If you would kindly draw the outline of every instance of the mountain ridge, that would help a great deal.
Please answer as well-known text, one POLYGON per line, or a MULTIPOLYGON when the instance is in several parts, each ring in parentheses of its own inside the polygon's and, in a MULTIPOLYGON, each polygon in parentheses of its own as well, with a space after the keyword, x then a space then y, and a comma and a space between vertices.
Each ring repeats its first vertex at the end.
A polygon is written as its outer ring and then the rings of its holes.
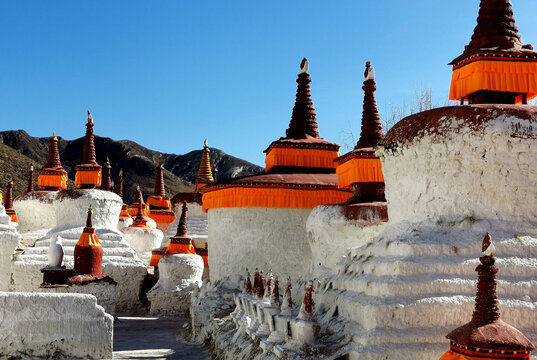
MULTIPOLYGON (((163 160, 166 195, 171 198, 178 192, 192 192, 201 160, 202 150, 193 150, 183 155, 164 153, 149 149, 131 140, 116 140, 95 135, 95 144, 97 161, 102 167, 108 157, 112 166, 112 180, 116 182, 119 170, 123 168, 125 202, 131 202, 138 184, 142 190, 144 198, 153 193, 156 170, 155 165, 159 160, 163 160)), ((36 183, 39 171, 47 161, 49 141, 48 137, 33 137, 23 130, 9 130, 0 132, 0 142, 32 161, 35 168, 35 179, 36 183)), ((217 148, 210 148, 211 164, 216 165, 218 180, 263 173, 264 169, 245 160, 229 155, 217 148)), ((83 147, 83 137, 72 140, 67 140, 58 136, 58 146, 62 165, 68 173, 69 179, 74 180, 75 174, 75 166, 79 164, 82 157, 83 147)), ((18 168, 16 163, 10 164, 4 164, 3 169, 10 169, 8 173, 2 173, 0 188, 5 189, 9 177, 14 180, 22 174, 26 174, 23 179, 19 179, 14 187, 14 197, 26 191, 26 187, 18 184, 23 180, 22 184, 27 184, 28 164, 24 161, 26 169, 18 168)), ((4 161, 9 161, 10 156, 4 156, 4 161)), ((16 161, 15 156, 10 157, 16 161)))

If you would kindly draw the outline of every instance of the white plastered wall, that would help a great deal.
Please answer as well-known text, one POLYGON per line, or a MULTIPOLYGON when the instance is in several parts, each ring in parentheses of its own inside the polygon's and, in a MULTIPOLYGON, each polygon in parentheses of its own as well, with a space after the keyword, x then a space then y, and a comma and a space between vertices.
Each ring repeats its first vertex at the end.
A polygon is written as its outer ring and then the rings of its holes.
POLYGON ((537 136, 528 129, 537 129, 534 122, 505 116, 499 111, 491 122, 469 129, 462 119, 443 117, 440 121, 441 127, 448 130, 438 137, 434 129, 422 129, 420 137, 404 144, 391 144, 390 149, 379 148, 376 153, 381 157, 386 189, 390 222, 384 231, 369 243, 351 249, 332 275, 326 278, 314 294, 317 310, 337 306, 339 315, 348 320, 345 330, 353 334, 353 359, 429 360, 439 358, 450 346, 445 337, 451 330, 470 321, 474 305, 477 275, 475 269, 479 261, 482 240, 486 232, 491 232, 497 250, 498 288, 502 318, 519 329, 535 343, 537 339, 537 319, 534 315, 537 308, 537 169, 534 164, 537 154, 537 136), (512 128, 525 129, 525 135, 513 133, 512 128))
MULTIPOLYGON (((463 126, 455 132, 440 139, 424 130, 423 136, 406 145, 399 145, 395 150, 379 148, 377 153, 381 158, 386 187, 385 193, 389 204, 389 217, 392 222, 403 221, 417 221, 442 217, 455 217, 468 216, 519 222, 531 221, 537 224, 537 192, 535 188, 537 177, 537 168, 534 163, 537 156, 537 125, 528 121, 499 114, 496 120, 488 123, 477 129, 463 126), (518 136, 510 130, 517 123, 523 129, 534 128, 535 134, 531 136, 518 136)), ((455 118, 447 118, 442 121, 445 127, 458 128, 463 120, 455 118)))
POLYGON ((208 213, 210 246, 208 257, 211 281, 216 281, 226 276, 237 274, 243 274, 246 267, 253 273, 256 267, 265 272, 271 270, 282 279, 291 276, 294 280, 304 273, 311 270, 311 249, 307 239, 306 222, 312 209, 265 208, 257 207, 243 207, 241 208, 228 208, 210 209, 208 213))
POLYGON ((84 294, 12 293, 0 292, 0 348, 0 355, 19 357, 25 355, 37 357, 56 357, 60 355, 79 358, 107 359, 112 358, 113 317, 105 313, 103 308, 97 305, 95 296, 84 294))
MULTIPOLYGON (((307 232, 312 254, 312 263, 315 267, 319 265, 333 270, 335 266, 347 252, 348 248, 362 246, 370 242, 383 231, 387 223, 382 223, 378 225, 369 225, 363 221, 349 220, 344 215, 342 206, 326 205, 322 205, 313 209, 307 220, 307 232)), ((376 219, 376 222, 380 222, 380 219, 376 219)))
POLYGON ((29 231, 33 231, 39 229, 50 229, 56 225, 56 212, 53 203, 58 191, 54 191, 47 194, 43 197, 34 197, 30 196, 29 198, 22 200, 14 200, 13 205, 14 209, 17 214, 19 224, 18 228, 20 232, 29 231))

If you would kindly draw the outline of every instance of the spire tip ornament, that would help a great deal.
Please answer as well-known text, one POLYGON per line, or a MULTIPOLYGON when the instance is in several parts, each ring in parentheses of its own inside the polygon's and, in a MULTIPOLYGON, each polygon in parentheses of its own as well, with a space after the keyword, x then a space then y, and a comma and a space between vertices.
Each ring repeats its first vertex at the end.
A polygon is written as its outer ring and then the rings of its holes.
POLYGON ((304 57, 300 65, 300 73, 305 73, 307 74, 309 70, 309 61, 304 57))

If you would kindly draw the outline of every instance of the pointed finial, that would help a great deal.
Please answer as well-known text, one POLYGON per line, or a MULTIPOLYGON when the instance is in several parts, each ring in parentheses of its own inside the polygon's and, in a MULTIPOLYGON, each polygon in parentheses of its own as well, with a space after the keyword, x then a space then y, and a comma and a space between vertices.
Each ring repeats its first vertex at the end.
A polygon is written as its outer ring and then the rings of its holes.
POLYGON ((383 137, 382 124, 376 101, 374 94, 376 90, 375 75, 374 69, 369 61, 367 61, 364 74, 365 78, 362 88, 364 90, 364 94, 362 118, 361 131, 359 140, 354 149, 374 148, 383 137))
POLYGON ((482 255, 484 256, 493 257, 495 254, 495 247, 492 241, 492 237, 491 237, 490 233, 487 232, 483 240, 482 245, 482 255))
POLYGON ((87 215, 86 228, 92 228, 92 216, 93 210, 91 204, 90 207, 88 209, 87 215))
POLYGON ((136 215, 136 220, 139 221, 143 220, 144 215, 143 214, 143 204, 140 200, 140 202, 138 202, 138 211, 136 215))
POLYGON ((88 122, 89 124, 93 124, 93 119, 91 114, 89 109, 88 111, 87 109, 88 118, 88 122))
POLYGON ((58 140, 55 134, 55 131, 53 131, 52 139, 56 141, 58 140))
POLYGON ((188 236, 187 233, 187 215, 188 209, 186 201, 184 201, 182 207, 182 211, 179 222, 177 227, 177 231, 176 236, 180 237, 184 237, 188 236))
POLYGON ((208 147, 208 142, 206 138, 204 141, 204 147, 208 147))
POLYGON ((364 75, 366 81, 369 80, 375 80, 375 71, 373 67, 371 67, 371 62, 369 61, 366 62, 366 67, 364 75))
POLYGON ((309 61, 304 57, 300 65, 300 73, 308 73, 309 69, 309 61))

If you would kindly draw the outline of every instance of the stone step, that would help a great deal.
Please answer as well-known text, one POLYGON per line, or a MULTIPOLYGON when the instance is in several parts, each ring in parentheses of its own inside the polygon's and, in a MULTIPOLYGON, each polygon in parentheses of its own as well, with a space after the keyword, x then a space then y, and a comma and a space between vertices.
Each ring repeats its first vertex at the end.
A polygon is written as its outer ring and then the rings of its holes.
MULTIPOLYGON (((362 274, 373 274, 377 276, 409 275, 434 273, 439 274, 466 275, 476 275, 475 269, 479 262, 479 258, 455 255, 451 256, 443 255, 441 256, 425 256, 415 257, 395 256, 367 257, 342 266, 338 270, 338 275, 351 274, 361 275, 362 274)), ((505 276, 528 277, 537 275, 537 258, 517 257, 498 257, 496 263, 499 269, 499 274, 505 276)))
MULTIPOLYGON (((364 329, 361 325, 354 322, 348 322, 345 328, 345 334, 353 337, 353 342, 361 346, 365 347, 386 344, 423 344, 425 339, 429 343, 447 344, 449 347, 449 340, 446 339, 446 335, 459 326, 463 325, 467 322, 463 320, 460 325, 454 326, 417 327, 401 329, 393 328, 378 328, 370 330, 364 329)), ((529 329, 519 328, 529 339, 533 341, 537 340, 537 329, 529 329)), ((328 326, 328 329, 337 332, 337 329, 331 329, 328 326)))
MULTIPOLYGON (((137 266, 142 266, 142 263, 140 259, 136 257, 132 250, 129 251, 116 249, 112 249, 112 251, 105 252, 103 259, 103 266, 109 263, 116 264, 120 266, 133 263, 137 266)), ((43 268, 48 262, 48 258, 47 254, 23 254, 18 257, 14 263, 20 263, 27 264, 36 263, 43 268)), ((74 262, 73 251, 65 251, 64 255, 63 264, 72 266, 74 262)))
MULTIPOLYGON (((389 256, 399 255, 416 256, 462 255, 468 257, 478 258, 480 255, 478 245, 484 234, 480 232, 470 237, 477 239, 475 243, 467 241, 468 233, 462 233, 458 235, 453 230, 447 231, 443 238, 439 236, 437 228, 429 237, 425 236, 397 237, 397 241, 382 239, 374 243, 363 246, 348 249, 346 259, 349 261, 356 261, 361 257, 390 255, 389 256)), ((502 256, 537 257, 537 238, 529 236, 518 236, 508 235, 502 238, 493 231, 494 242, 497 256, 502 256)))
MULTIPOLYGON (((335 289, 362 292, 366 295, 373 296, 405 296, 408 294, 448 294, 455 293, 471 296, 475 295, 477 282, 475 274, 462 276, 447 274, 423 274, 408 276, 385 276, 363 275, 356 276, 351 274, 335 277, 332 281, 332 287, 335 289)), ((536 273, 529 276, 518 276, 516 277, 499 275, 497 291, 499 295, 514 296, 524 297, 529 296, 531 300, 535 299, 537 302, 537 286, 536 273)))
MULTIPOLYGON (((394 296, 375 297, 352 291, 338 291, 330 290, 325 292, 321 291, 314 293, 314 299, 317 306, 329 307, 337 304, 339 315, 360 324, 367 330, 378 328, 389 328, 404 329, 410 326, 414 327, 449 326, 459 326, 471 318, 475 302, 475 296, 464 296, 457 294, 446 294, 442 296, 432 295, 394 296)), ((502 316, 505 321, 518 328, 537 328, 537 318, 533 315, 537 307, 537 303, 525 301, 517 298, 509 297, 504 297, 499 300, 502 311, 502 316)))

